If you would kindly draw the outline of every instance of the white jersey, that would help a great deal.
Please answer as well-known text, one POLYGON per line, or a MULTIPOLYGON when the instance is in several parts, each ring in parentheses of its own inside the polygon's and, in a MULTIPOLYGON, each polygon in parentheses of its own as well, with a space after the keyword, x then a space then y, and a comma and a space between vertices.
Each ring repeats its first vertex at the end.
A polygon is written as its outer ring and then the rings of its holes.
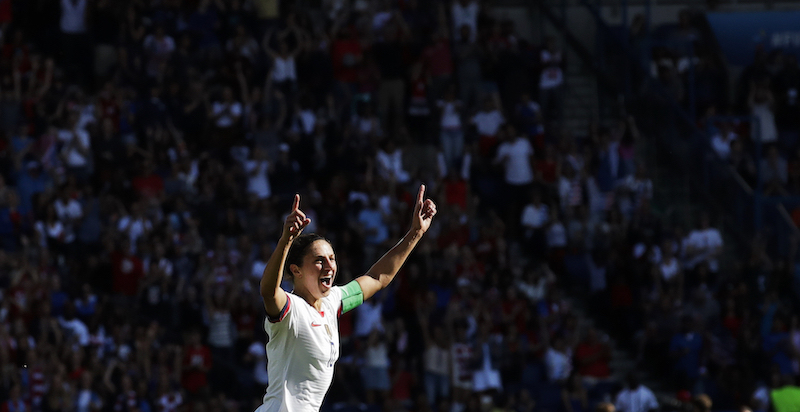
POLYGON ((338 318, 341 312, 342 302, 342 287, 334 286, 327 297, 323 298, 320 313, 300 297, 291 293, 287 293, 287 302, 278 319, 266 320, 264 326, 270 340, 266 346, 270 384, 263 399, 263 404, 256 412, 318 412, 332 381, 335 363, 339 356, 339 341, 338 318))

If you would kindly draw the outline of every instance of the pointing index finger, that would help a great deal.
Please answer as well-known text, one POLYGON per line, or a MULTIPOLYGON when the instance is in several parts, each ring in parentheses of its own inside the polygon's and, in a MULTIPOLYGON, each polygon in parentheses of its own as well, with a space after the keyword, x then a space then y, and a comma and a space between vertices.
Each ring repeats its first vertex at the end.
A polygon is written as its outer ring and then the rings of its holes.
POLYGON ((298 194, 296 194, 294 198, 294 200, 292 208, 292 212, 294 212, 298 210, 299 209, 300 195, 298 194))
POLYGON ((422 184, 419 189, 417 201, 418 204, 422 204, 423 203, 425 190, 426 189, 424 184, 422 184))

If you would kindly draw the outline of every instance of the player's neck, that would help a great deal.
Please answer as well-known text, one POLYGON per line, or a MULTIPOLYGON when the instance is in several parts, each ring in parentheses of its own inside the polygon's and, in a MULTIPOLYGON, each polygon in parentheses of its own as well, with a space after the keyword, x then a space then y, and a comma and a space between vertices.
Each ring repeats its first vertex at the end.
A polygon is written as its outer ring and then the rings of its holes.
POLYGON ((313 307, 319 312, 321 311, 321 306, 322 300, 314 297, 311 293, 306 290, 295 288, 294 293, 304 299, 307 303, 313 307))

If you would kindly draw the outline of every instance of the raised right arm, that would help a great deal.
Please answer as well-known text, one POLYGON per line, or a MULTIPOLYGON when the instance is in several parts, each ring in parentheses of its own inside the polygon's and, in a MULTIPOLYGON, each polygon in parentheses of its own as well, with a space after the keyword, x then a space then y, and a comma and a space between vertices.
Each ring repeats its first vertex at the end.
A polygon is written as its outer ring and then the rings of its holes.
POLYGON ((291 213, 287 217, 283 229, 281 237, 264 270, 260 284, 260 291, 265 307, 267 314, 270 318, 275 318, 279 316, 287 301, 287 296, 280 286, 285 266, 285 262, 290 248, 293 241, 311 221, 299 208, 300 195, 296 195, 294 201, 291 213))

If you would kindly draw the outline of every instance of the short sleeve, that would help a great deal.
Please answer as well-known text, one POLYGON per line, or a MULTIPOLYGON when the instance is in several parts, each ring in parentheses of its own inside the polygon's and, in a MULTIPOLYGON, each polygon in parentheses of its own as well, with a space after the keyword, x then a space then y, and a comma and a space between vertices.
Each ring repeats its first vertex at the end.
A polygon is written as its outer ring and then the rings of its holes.
POLYGON ((291 312, 292 300, 290 294, 286 293, 287 300, 284 306, 280 312, 277 317, 272 317, 267 314, 267 319, 269 323, 279 323, 284 321, 291 312))
POLYGON ((525 148, 524 147, 525 153, 525 154, 529 156, 534 154, 534 150, 533 147, 528 139, 523 139, 525 148))
POLYGON ((653 410, 658 409, 659 405, 654 394, 650 391, 648 389, 647 396, 647 400, 646 402, 647 406, 647 410, 653 410))
POLYGON ((716 229, 711 232, 711 237, 710 242, 712 246, 716 247, 720 247, 723 245, 723 241, 719 232, 716 229))
POLYGON ((240 116, 242 113, 242 107, 240 103, 236 102, 231 106, 231 114, 235 116, 240 116))

